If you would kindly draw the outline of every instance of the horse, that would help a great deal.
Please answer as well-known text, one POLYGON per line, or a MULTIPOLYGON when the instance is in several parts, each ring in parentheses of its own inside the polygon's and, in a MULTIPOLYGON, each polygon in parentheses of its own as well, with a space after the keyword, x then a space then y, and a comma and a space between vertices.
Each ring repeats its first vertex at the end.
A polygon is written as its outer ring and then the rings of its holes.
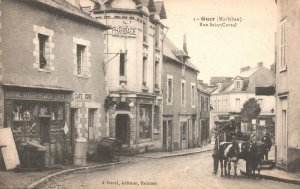
POLYGON ((255 177, 255 172, 257 169, 258 173, 258 177, 261 177, 260 172, 261 166, 261 162, 264 157, 265 151, 266 153, 267 148, 266 144, 261 142, 254 142, 250 144, 249 154, 247 160, 249 167, 249 168, 247 171, 248 176, 251 177, 255 177))
POLYGON ((225 178, 226 176, 230 177, 231 165, 232 162, 234 165, 234 177, 237 177, 237 168, 238 162, 240 159, 244 159, 247 163, 247 158, 249 153, 250 145, 248 141, 234 141, 232 142, 224 142, 220 143, 219 153, 218 157, 221 165, 221 174, 222 178, 224 176, 223 171, 223 166, 225 170, 225 178), (228 167, 228 171, 227 169, 228 167))

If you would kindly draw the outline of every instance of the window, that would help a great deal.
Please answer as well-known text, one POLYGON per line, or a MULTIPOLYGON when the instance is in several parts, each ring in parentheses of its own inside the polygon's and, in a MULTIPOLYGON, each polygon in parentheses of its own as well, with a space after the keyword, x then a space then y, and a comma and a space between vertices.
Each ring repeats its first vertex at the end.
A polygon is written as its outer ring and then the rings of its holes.
POLYGON ((158 88, 159 81, 158 83, 159 79, 159 62, 157 61, 155 61, 155 67, 154 72, 155 70, 154 77, 155 77, 154 82, 156 83, 154 83, 156 88, 158 88))
POLYGON ((186 75, 185 74, 185 66, 182 66, 182 76, 186 75))
POLYGON ((148 36, 147 38, 148 34, 148 20, 146 19, 148 19, 146 16, 143 22, 143 42, 147 43, 148 41, 148 36))
POLYGON ((195 83, 191 83, 191 104, 192 108, 195 108, 195 83))
POLYGON ((160 28, 159 24, 157 24, 155 30, 155 47, 158 48, 159 48, 159 34, 160 28))
POLYGON ((142 77, 142 81, 144 86, 146 85, 146 82, 147 78, 146 80, 147 74, 146 76, 147 72, 147 58, 144 57, 143 60, 142 77))
POLYGON ((35 57, 35 61, 33 65, 37 70, 42 71, 48 71, 46 72, 54 71, 54 58, 53 51, 54 45, 52 42, 52 38, 54 34, 53 30, 47 29, 47 28, 34 25, 33 28, 34 33, 35 31, 35 38, 33 39, 34 47, 33 56, 35 57))
POLYGON ((201 96, 201 111, 204 111, 204 98, 205 97, 201 96))
POLYGON ((41 69, 45 69, 47 68, 46 51, 46 43, 48 40, 48 36, 42 34, 38 34, 39 46, 39 68, 41 69))
POLYGON ((126 62, 126 53, 120 53, 120 66, 119 70, 120 68, 119 72, 120 76, 125 76, 125 68, 126 64, 125 66, 126 62))
POLYGON ((236 81, 236 89, 240 89, 241 88, 240 81, 236 81))
POLYGON ((240 99, 238 98, 236 98, 236 110, 239 111, 240 111, 240 99))
POLYGON ((91 140, 95 140, 95 121, 94 123, 95 113, 96 109, 88 109, 88 139, 91 140))
POLYGON ((151 115, 152 110, 151 106, 147 105, 141 105, 140 110, 140 115, 139 128, 140 138, 143 139, 151 138, 152 137, 151 133, 152 121, 152 113, 151 115))
POLYGON ((181 105, 184 106, 185 106, 185 98, 186 94, 185 85, 185 80, 181 80, 181 105))
POLYGON ((91 77, 91 66, 89 49, 90 45, 90 42, 86 40, 79 38, 73 37, 74 49, 73 48, 74 56, 74 75, 85 78, 91 77))
POLYGON ((82 45, 77 45, 77 74, 80 75, 82 74, 83 65, 84 63, 85 53, 85 49, 86 47, 82 45))
POLYGON ((278 70, 282 71, 286 70, 286 47, 287 31, 287 20, 285 19, 281 21, 280 26, 280 65, 279 63, 280 69, 278 70))
POLYGON ((167 75, 167 105, 172 105, 173 101, 173 76, 167 75))

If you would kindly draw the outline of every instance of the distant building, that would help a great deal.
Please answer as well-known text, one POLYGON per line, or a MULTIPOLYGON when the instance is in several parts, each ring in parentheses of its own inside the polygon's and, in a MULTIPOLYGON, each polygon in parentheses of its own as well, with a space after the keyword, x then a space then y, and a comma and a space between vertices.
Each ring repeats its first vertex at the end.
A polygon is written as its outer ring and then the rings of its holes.
POLYGON ((1 69, 1 79, 0 127, 11 127, 16 143, 27 142, 34 140, 40 141, 47 149, 46 154, 46 166, 56 163, 71 163, 76 138, 86 138, 90 145, 105 135, 105 112, 103 107, 105 96, 105 82, 103 69, 104 51, 104 31, 109 28, 83 12, 66 1, 50 0, 29 0, 25 1, 15 0, 4 0, 0 1, 1 21, 0 43, 1 59, 0 65, 1 69))
POLYGON ((227 81, 230 81, 234 78, 230 77, 211 77, 210 80, 210 86, 215 86, 219 83, 223 83, 227 81))
POLYGON ((213 110, 211 112, 211 128, 215 128, 215 121, 223 120, 227 120, 234 119, 239 130, 243 132, 252 132, 257 129, 261 126, 261 136, 265 132, 274 132, 274 120, 275 97, 267 95, 256 95, 255 92, 257 87, 265 87, 274 86, 275 82, 275 78, 274 73, 270 70, 263 66, 263 63, 258 63, 256 67, 252 68, 249 66, 240 69, 240 74, 239 74, 231 80, 228 80, 224 82, 218 83, 215 91, 211 95, 210 102, 213 110), (255 98, 259 103, 261 108, 261 112, 257 120, 254 120, 255 122, 249 125, 245 124, 241 124, 241 117, 240 112, 245 102, 251 98, 255 98), (253 127, 252 124, 253 124, 259 127, 253 127))
POLYGON ((191 148, 195 147, 200 134, 200 126, 197 122, 197 75, 199 72, 197 68, 190 62, 186 46, 186 40, 184 40, 184 45, 183 50, 177 48, 167 37, 164 42, 163 57, 163 65, 162 84, 164 93, 163 94, 163 119, 162 136, 163 150, 166 151, 191 148))
POLYGON ((163 2, 155 2, 152 0, 112 0, 100 5, 98 2, 92 10, 92 15, 101 22, 106 23, 113 28, 105 34, 105 52, 106 56, 105 63, 105 67, 107 87, 108 92, 106 100, 107 119, 106 120, 108 136, 123 142, 122 146, 124 151, 136 153, 146 151, 152 149, 161 149, 161 137, 162 133, 161 126, 162 102, 161 79, 162 60, 163 60, 162 52, 165 27, 160 20, 166 19, 166 14, 163 2))
POLYGON ((300 82, 299 78, 300 70, 300 39, 299 32, 300 28, 299 24, 300 12, 300 6, 299 1, 291 1, 277 0, 278 12, 278 24, 276 44, 276 144, 277 150, 276 155, 277 159, 276 162, 278 166, 291 170, 300 170, 300 129, 299 125, 300 105, 300 82))

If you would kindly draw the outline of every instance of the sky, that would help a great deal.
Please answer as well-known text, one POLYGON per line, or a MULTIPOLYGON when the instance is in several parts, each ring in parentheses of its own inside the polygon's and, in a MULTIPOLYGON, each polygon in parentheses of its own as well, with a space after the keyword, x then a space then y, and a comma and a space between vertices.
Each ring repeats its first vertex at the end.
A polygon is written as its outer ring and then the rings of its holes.
POLYGON ((274 62, 276 19, 276 5, 274 0, 164 0, 167 17, 163 22, 168 28, 167 35, 177 47, 182 48, 183 39, 183 35, 186 34, 187 42, 187 49, 192 62, 200 71, 198 78, 203 80, 209 84, 210 77, 223 76, 236 77, 239 73, 241 67, 250 66, 255 68, 258 62, 262 62, 268 69, 274 62), (233 21, 201 21, 202 17, 209 18, 229 17, 238 18, 242 18, 237 23, 236 27, 211 27, 209 22, 216 23, 227 23, 225 24, 236 23, 233 21), (200 26, 200 22, 209 26, 200 26))

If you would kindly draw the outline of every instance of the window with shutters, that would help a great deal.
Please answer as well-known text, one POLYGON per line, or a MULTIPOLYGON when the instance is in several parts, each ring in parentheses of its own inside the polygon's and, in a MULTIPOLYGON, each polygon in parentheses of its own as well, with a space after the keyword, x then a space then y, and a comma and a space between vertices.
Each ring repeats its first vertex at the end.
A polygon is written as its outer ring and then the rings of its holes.
POLYGON ((90 43, 89 41, 82 39, 73 37, 74 49, 73 48, 74 55, 74 75, 76 75, 79 77, 87 78, 91 77, 91 66, 89 49, 90 43))
POLYGON ((285 71, 287 69, 286 54, 286 49, 287 33, 287 20, 286 18, 282 20, 280 24, 280 39, 279 47, 280 45, 279 54, 280 57, 279 62, 279 71, 285 71))
POLYGON ((34 45, 34 49, 33 54, 35 58, 35 61, 33 65, 36 70, 49 72, 54 71, 54 57, 53 53, 54 43, 52 42, 52 38, 54 35, 54 31, 46 28, 44 27, 34 25, 33 28, 34 33, 35 31, 35 37, 33 41, 34 45))

